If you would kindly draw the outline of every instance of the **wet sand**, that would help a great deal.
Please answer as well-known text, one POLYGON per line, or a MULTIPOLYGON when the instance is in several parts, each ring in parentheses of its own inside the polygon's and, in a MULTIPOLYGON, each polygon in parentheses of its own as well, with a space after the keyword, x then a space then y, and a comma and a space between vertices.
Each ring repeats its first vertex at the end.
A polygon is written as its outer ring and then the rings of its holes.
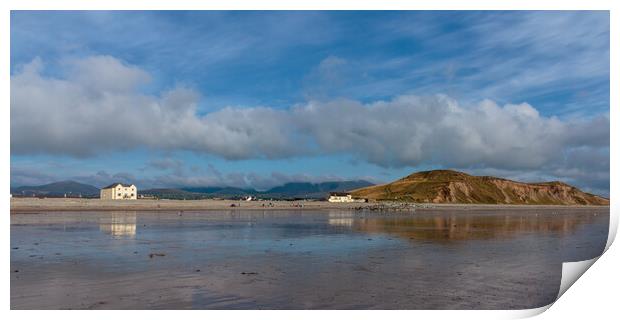
POLYGON ((610 208, 594 208, 508 209, 455 211, 447 209, 412 213, 394 212, 390 214, 344 210, 228 210, 201 212, 113 212, 45 212, 11 215, 11 309, 522 309, 542 306, 554 301, 559 288, 562 262, 589 259, 601 254, 606 243, 610 208))
MULTIPOLYGON (((376 209, 399 210, 409 210, 414 209, 418 210, 433 209, 462 210, 482 210, 513 209, 526 210, 550 208, 562 208, 566 206, 513 205, 482 205, 460 204, 419 204, 395 202, 374 202, 364 203, 360 202, 346 203, 332 203, 325 201, 251 201, 217 200, 114 200, 67 198, 47 198, 43 199, 33 198, 11 198, 11 213, 31 213, 55 211, 117 211, 121 210, 134 211, 170 211, 175 210, 194 211, 240 209, 247 210, 332 210, 376 209)), ((602 207, 590 206, 567 206, 571 208, 610 208, 607 206, 602 207)))

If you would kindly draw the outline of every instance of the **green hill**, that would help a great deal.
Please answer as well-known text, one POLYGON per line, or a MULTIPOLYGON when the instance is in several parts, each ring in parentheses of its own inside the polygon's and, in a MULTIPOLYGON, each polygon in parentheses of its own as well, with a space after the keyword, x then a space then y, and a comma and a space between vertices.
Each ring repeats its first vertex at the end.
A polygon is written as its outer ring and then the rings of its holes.
POLYGON ((560 182, 524 183, 490 176, 474 176, 461 172, 449 170, 435 170, 415 173, 391 183, 352 190, 353 197, 365 198, 380 201, 401 201, 421 203, 509 204, 569 205, 609 205, 609 200, 602 197, 587 193, 567 184, 560 182))

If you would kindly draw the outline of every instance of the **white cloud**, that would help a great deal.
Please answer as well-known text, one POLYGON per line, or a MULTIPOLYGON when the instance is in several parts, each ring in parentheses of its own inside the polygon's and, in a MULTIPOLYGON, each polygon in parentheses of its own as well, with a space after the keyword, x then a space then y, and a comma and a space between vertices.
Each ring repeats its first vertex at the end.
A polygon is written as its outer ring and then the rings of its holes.
POLYGON ((151 96, 140 93, 135 86, 148 77, 145 72, 109 57, 93 57, 69 62, 71 70, 81 70, 85 72, 71 72, 64 78, 53 78, 42 75, 40 59, 33 61, 11 78, 11 146, 13 154, 47 154, 81 156, 88 156, 115 150, 125 150, 143 146, 154 148, 192 150, 216 154, 231 159, 258 157, 287 156, 293 151, 287 133, 282 131, 283 112, 267 108, 238 109, 227 108, 203 117, 196 116, 196 105, 199 96, 195 91, 185 88, 175 88, 158 96, 151 96), (114 74, 106 74, 107 70, 115 70, 114 74))
POLYGON ((110 56, 91 56, 82 59, 70 60, 66 62, 69 74, 68 77, 74 82, 80 83, 83 89, 89 90, 89 93, 97 95, 109 92, 116 93, 129 92, 136 89, 137 86, 144 84, 150 81, 150 77, 148 73, 135 66, 128 65, 110 56))
POLYGON ((470 107, 462 107, 456 101, 445 96, 422 97, 414 96, 401 96, 389 101, 364 105, 353 101, 337 101, 319 104, 312 103, 296 108, 292 111, 300 128, 315 140, 324 152, 351 152, 370 162, 383 166, 413 166, 426 164, 456 167, 481 166, 512 169, 535 168, 561 159, 563 151, 578 145, 587 144, 601 146, 608 145, 609 122, 598 119, 569 122, 541 116, 533 107, 527 104, 499 106, 488 99, 470 107))
MULTIPOLYGON (((145 147, 161 150, 187 150, 216 155, 227 159, 284 158, 308 155, 352 153, 359 159, 385 167, 429 165, 449 167, 486 167, 507 170, 518 170, 548 167, 556 170, 570 168, 571 150, 582 148, 604 153, 609 147, 609 118, 605 114, 594 118, 564 119, 541 116, 533 106, 526 103, 501 106, 489 100, 465 106, 444 95, 428 96, 401 95, 389 100, 364 104, 353 100, 312 101, 282 109, 263 107, 242 108, 228 107, 203 115, 198 115, 197 104, 201 95, 188 88, 175 88, 156 96, 140 93, 139 86, 149 79, 149 75, 137 67, 128 65, 108 56, 97 56, 65 62, 70 71, 62 79, 43 75, 41 61, 37 59, 11 77, 11 154, 47 154, 83 157, 114 151, 145 147)), ((601 168, 594 159, 588 164, 594 168, 601 168)), ((588 163, 588 158, 582 156, 577 160, 588 163)))

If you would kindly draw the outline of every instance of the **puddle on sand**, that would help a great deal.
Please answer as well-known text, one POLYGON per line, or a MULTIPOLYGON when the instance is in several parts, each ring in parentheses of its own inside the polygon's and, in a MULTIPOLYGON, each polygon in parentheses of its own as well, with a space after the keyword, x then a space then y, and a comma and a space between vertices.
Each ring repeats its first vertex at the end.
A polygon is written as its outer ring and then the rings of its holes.
POLYGON ((519 309, 543 306, 553 301, 559 289, 562 262, 590 259, 602 253, 607 239, 609 208, 563 209, 476 211, 441 211, 410 214, 396 213, 384 214, 343 211, 267 211, 185 212, 181 215, 175 212, 78 212, 11 215, 11 309, 394 309, 519 309))

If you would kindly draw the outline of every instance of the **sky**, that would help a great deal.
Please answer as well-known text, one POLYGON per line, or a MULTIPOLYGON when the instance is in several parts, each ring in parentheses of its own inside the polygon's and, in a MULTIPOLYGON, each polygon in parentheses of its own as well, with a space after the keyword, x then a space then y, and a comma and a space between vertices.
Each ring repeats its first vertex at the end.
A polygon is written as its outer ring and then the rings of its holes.
POLYGON ((454 169, 477 175, 492 175, 528 182, 560 180, 596 194, 609 196, 610 92, 609 12, 603 11, 205 11, 11 11, 11 186, 34 185, 69 179, 101 187, 113 182, 136 183, 139 188, 197 186, 229 186, 265 189, 288 182, 363 179, 376 183, 388 182, 419 170, 454 169))

